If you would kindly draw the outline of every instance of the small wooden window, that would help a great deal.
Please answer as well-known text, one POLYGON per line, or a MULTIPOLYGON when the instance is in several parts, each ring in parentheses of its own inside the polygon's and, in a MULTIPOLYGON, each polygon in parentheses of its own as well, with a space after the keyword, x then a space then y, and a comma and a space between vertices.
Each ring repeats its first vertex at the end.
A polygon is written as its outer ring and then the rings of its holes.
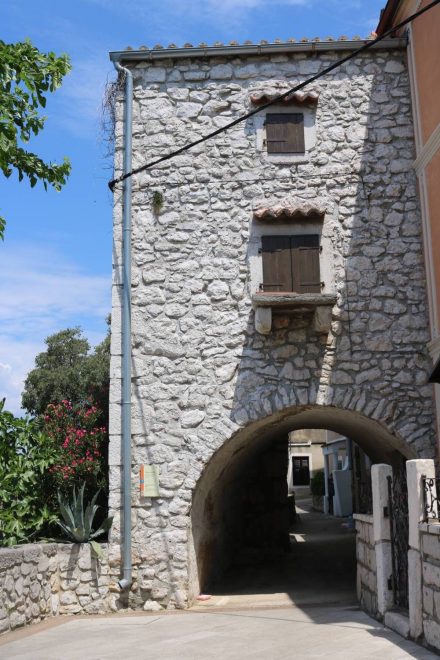
POLYGON ((263 282, 262 287, 264 291, 273 292, 321 293, 319 258, 319 235, 314 233, 309 235, 285 236, 262 236, 263 282))
POLYGON ((266 141, 268 153, 305 153, 304 130, 304 115, 301 113, 270 113, 266 115, 265 127, 266 125, 266 141))

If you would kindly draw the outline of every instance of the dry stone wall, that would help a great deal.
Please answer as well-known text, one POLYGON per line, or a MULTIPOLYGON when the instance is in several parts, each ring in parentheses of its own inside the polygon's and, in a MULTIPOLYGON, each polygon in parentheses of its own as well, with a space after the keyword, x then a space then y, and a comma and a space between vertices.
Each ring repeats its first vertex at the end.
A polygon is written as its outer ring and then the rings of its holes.
POLYGON ((47 617, 58 614, 59 608, 59 598, 58 594, 59 586, 56 545, 28 545, 17 548, 0 550, 0 633, 11 630, 29 623, 38 622, 47 617))
POLYGON ((49 617, 60 615, 85 613, 90 614, 98 614, 117 610, 119 606, 119 589, 117 585, 119 570, 118 562, 109 561, 106 544, 102 546, 103 558, 99 560, 93 557, 89 544, 32 544, 0 549, 0 634, 31 623, 37 623, 49 617))
MULTIPOLYGON (((212 456, 240 431, 289 410, 341 410, 378 423, 372 433, 365 430, 379 457, 381 448, 374 431, 382 429, 411 456, 434 456, 432 388, 426 384, 429 364, 426 348, 428 337, 420 219, 412 164, 414 150, 409 88, 403 50, 375 50, 359 56, 312 85, 319 98, 313 117, 314 138, 305 156, 290 163, 273 163, 257 143, 257 119, 250 119, 212 140, 133 178, 132 219, 132 338, 133 530, 134 583, 131 596, 136 602, 153 601, 169 607, 186 605, 188 594, 188 566, 191 561, 190 510, 196 486, 212 456), (290 202, 293 198, 324 205, 322 271, 328 273, 324 292, 336 294, 329 334, 316 334, 309 313, 274 316, 271 334, 264 336, 256 333, 252 297, 258 284, 251 278, 250 251, 255 223, 253 208, 290 202), (159 476, 159 499, 140 498, 138 488, 139 464, 156 464, 159 476), (164 201, 153 208, 153 193, 160 192, 164 201)), ((168 59, 134 64, 133 142, 135 167, 221 126, 250 109, 250 93, 265 87, 284 89, 306 79, 343 55, 330 51, 246 57, 168 59)), ((115 516, 111 542, 116 553, 120 537, 121 300, 122 188, 115 191, 110 434, 110 503, 115 516)), ((120 171, 122 152, 122 95, 116 107, 116 171, 120 171)))

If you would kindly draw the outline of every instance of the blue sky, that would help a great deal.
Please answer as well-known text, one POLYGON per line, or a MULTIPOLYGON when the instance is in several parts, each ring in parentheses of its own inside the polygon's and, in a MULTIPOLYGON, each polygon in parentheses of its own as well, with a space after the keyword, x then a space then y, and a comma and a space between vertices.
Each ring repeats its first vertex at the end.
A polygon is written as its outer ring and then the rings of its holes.
POLYGON ((252 41, 310 37, 368 35, 375 27, 384 0, 163 0, 69 0, 7 0, 0 7, 0 38, 7 42, 21 41, 28 36, 40 50, 69 53, 74 68, 61 87, 49 100, 45 113, 48 118, 44 132, 28 146, 47 160, 57 162, 66 154, 71 160, 73 169, 68 183, 60 194, 38 186, 31 190, 26 182, 18 183, 15 177, 5 180, 0 174, 0 214, 7 218, 6 239, 0 246, 0 397, 6 396, 8 409, 19 412, 23 379, 33 366, 35 355, 44 348, 44 337, 61 329, 80 325, 93 345, 105 335, 105 316, 110 310, 111 246, 111 198, 107 187, 111 166, 101 125, 101 100, 106 82, 115 76, 108 59, 108 51, 131 47, 207 42, 252 41))

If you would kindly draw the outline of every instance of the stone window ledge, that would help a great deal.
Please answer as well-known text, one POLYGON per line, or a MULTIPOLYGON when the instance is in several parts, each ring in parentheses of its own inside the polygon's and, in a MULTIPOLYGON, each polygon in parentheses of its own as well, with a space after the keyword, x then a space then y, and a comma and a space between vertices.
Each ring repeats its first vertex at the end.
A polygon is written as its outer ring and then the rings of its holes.
POLYGON ((314 317, 313 321, 314 329, 317 333, 328 333, 331 325, 331 320, 332 308, 336 301, 336 294, 330 294, 308 293, 302 294, 287 292, 278 292, 274 293, 262 292, 257 292, 252 297, 252 301, 255 312, 255 326, 257 331, 261 334, 270 334, 272 325, 272 315, 273 311, 298 312, 314 311, 314 317))
POLYGON ((300 294, 292 292, 257 292, 252 297, 253 306, 270 307, 306 307, 313 308, 319 306, 333 306, 336 302, 336 294, 306 293, 300 294))

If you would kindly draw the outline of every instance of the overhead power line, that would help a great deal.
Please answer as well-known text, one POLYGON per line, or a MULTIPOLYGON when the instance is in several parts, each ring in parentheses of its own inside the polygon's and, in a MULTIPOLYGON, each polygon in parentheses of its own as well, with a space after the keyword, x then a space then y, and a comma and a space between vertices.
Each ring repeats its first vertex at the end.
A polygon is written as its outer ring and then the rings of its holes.
POLYGON ((308 85, 321 78, 355 57, 361 53, 366 51, 399 30, 403 27, 431 9, 440 3, 440 0, 435 0, 425 7, 419 10, 374 40, 370 41, 340 60, 327 67, 319 73, 309 78, 305 81, 282 93, 270 101, 239 117, 225 125, 178 149, 154 160, 148 162, 120 176, 109 181, 108 186, 112 192, 116 184, 120 183, 136 174, 147 170, 159 164, 169 160, 187 151, 194 147, 223 133, 251 117, 278 103, 287 97, 303 89, 308 85))

